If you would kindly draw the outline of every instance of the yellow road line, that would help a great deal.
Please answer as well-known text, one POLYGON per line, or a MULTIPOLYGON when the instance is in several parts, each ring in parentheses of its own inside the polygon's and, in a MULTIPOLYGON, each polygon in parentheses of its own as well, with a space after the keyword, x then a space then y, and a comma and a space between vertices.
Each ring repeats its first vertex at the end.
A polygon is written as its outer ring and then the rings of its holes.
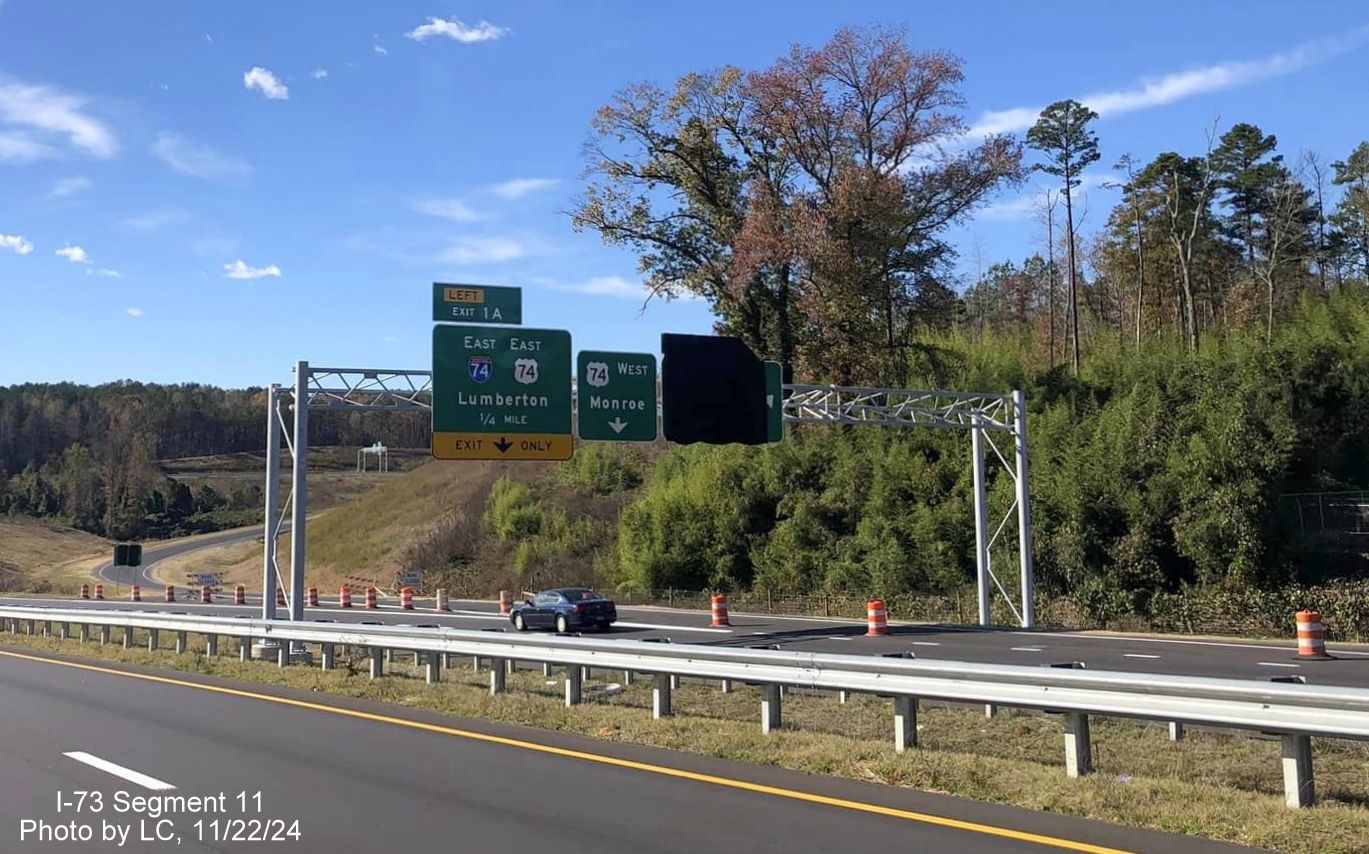
POLYGON ((66 667, 272 703, 548 754, 793 800, 872 814, 1090 854, 1134 854, 1128 851, 1051 836, 861 802, 648 763, 530 742, 517 739, 318 703, 161 676, 126 671, 94 665, 0 650, 1 656, 66 667))

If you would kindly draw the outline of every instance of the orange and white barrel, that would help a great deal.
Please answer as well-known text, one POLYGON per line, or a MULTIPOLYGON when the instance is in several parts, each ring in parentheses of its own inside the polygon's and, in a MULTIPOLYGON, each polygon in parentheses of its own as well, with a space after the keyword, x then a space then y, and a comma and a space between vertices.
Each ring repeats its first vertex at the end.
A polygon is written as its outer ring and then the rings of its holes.
POLYGON ((165 585, 164 601, 170 603, 175 601, 175 585, 165 585))
POLYGON ((103 584, 97 582, 94 587, 94 598, 98 600, 104 600, 103 589, 103 584))
POLYGON ((307 605, 310 607, 319 607, 319 601, 318 590, 316 586, 310 586, 307 590, 307 605))
POLYGON ((141 595, 140 585, 131 585, 130 596, 130 600, 136 602, 142 602, 141 595))
POLYGON ((413 597, 413 590, 409 587, 403 587, 400 592, 401 606, 402 610, 414 610, 413 597))
POLYGON ((211 587, 207 585, 201 586, 201 592, 200 601, 205 604, 212 603, 213 599, 213 592, 211 587))
POLYGON ((510 614, 512 605, 510 592, 507 590, 499 590, 499 613, 506 616, 510 614))
POLYGON ((277 606, 286 606, 286 601, 283 587, 278 586, 276 592, 276 602, 277 606))
POLYGON ((368 609, 378 609, 377 598, 377 590, 373 585, 366 588, 365 597, 365 607, 368 609))
POLYGON ((727 604, 727 598, 725 594, 714 594, 711 598, 711 626, 720 627, 730 626, 727 604))
POLYGON ((868 601, 867 606, 867 636, 883 636, 888 634, 886 606, 884 600, 875 598, 868 601))
POLYGON ((234 598, 235 605, 242 605, 246 604, 245 595, 245 586, 241 584, 235 585, 234 598))
POLYGON ((351 593, 349 585, 344 584, 339 587, 339 606, 342 608, 352 608, 351 593))
POLYGON ((82 584, 80 587, 80 599, 90 599, 90 584, 82 584))
POLYGON ((1324 627, 1319 612, 1312 610, 1303 610, 1296 613, 1297 657, 1301 659, 1328 659, 1332 657, 1326 652, 1324 627))
POLYGON ((435 592, 435 610, 442 612, 449 611, 448 595, 446 590, 442 588, 438 588, 435 592))

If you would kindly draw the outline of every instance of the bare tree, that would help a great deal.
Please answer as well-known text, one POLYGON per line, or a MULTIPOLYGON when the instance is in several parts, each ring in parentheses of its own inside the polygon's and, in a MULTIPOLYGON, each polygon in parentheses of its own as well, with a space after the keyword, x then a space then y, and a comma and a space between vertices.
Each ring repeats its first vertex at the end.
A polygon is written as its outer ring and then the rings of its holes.
POLYGON ((1300 240, 1304 230, 1308 191, 1296 174, 1286 173, 1268 192, 1263 202, 1264 214, 1264 244, 1262 253, 1257 253, 1254 269, 1259 280, 1264 284, 1267 298, 1266 315, 1266 342, 1272 340, 1272 333, 1277 275, 1281 266, 1299 260, 1300 250, 1307 245, 1304 240, 1300 240))
MULTIPOLYGON (((1319 283, 1323 293, 1328 292, 1326 264, 1328 252, 1326 233, 1327 220, 1324 199, 1326 180, 1325 166, 1319 154, 1311 150, 1304 150, 1300 155, 1300 173, 1306 178, 1310 178, 1310 188, 1315 197, 1316 225, 1317 229, 1315 259, 1319 283)), ((1339 264, 1335 270, 1336 283, 1338 288, 1342 286, 1339 264)))
POLYGON ((1157 161, 1163 163, 1167 178, 1166 205, 1169 216, 1169 237, 1176 250, 1184 303, 1183 312, 1186 328, 1185 332, 1190 350, 1196 352, 1198 345, 1197 318, 1193 280, 1193 255, 1207 215, 1216 175, 1212 158, 1216 129, 1215 124, 1207 133, 1207 150, 1202 158, 1183 158, 1176 154, 1163 155, 1157 161))
POLYGON ((1049 362, 1051 369, 1055 364, 1056 340, 1055 297, 1057 288, 1055 275, 1054 248, 1054 223, 1055 209, 1059 202, 1059 194, 1048 188, 1044 193, 1038 212, 1038 220, 1046 226, 1047 234, 1046 244, 1048 257, 1046 274, 1047 278, 1049 362))
POLYGON ((1135 343, 1139 349, 1143 330, 1145 283, 1145 252, 1143 215, 1140 204, 1140 195, 1135 186, 1136 173, 1134 160, 1129 153, 1124 153, 1114 168, 1125 169, 1127 176, 1126 184, 1120 185, 1114 182, 1107 182, 1103 186, 1124 189, 1131 198, 1132 213, 1136 231, 1135 343))

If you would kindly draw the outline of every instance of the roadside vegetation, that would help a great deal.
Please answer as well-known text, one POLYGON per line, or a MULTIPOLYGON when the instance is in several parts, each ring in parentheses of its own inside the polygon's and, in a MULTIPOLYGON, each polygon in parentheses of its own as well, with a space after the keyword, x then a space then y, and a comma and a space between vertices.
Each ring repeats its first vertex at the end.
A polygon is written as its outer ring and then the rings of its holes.
POLYGON ((35 593, 74 593, 96 564, 109 559, 111 544, 100 537, 46 520, 0 518, 0 591, 35 593))
POLYGON ((686 683, 674 693, 674 717, 653 721, 649 688, 643 679, 626 686, 599 673, 585 684, 585 703, 572 709, 562 705, 560 679, 524 669, 509 677, 505 695, 489 696, 488 671, 473 672, 466 657, 432 686, 398 654, 381 680, 369 680, 363 654, 340 654, 338 671, 298 666, 284 669, 267 662, 241 663, 229 646, 213 660, 200 653, 177 654, 166 648, 173 640, 162 633, 163 650, 148 652, 144 633, 136 632, 134 649, 10 634, 0 638, 5 644, 386 702, 454 715, 575 733, 606 741, 645 744, 741 761, 950 794, 1285 851, 1330 854, 1360 852, 1369 833, 1369 784, 1364 776, 1365 746, 1327 739, 1314 741, 1319 804, 1310 810, 1288 810, 1283 803, 1277 739, 1190 730, 1184 741, 1171 743, 1164 727, 1096 718, 1092 730, 1097 771, 1087 778, 1068 780, 1063 769, 1063 728, 1055 715, 1003 713, 985 720, 982 710, 924 705, 919 717, 920 747, 898 755, 891 747, 891 713, 886 700, 858 695, 845 705, 833 697, 790 692, 784 702, 784 729, 766 736, 758 731, 759 692, 743 686, 725 695, 714 685, 686 683))

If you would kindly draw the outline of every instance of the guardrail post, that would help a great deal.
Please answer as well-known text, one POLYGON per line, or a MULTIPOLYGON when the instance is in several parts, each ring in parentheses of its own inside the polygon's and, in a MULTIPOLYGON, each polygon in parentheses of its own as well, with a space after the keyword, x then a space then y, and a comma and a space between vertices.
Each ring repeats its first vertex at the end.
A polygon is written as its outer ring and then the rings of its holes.
POLYGON ((672 697, 671 680, 668 674, 658 673, 653 675, 653 719, 672 716, 672 697))
POLYGON ((566 667, 565 690, 565 705, 569 707, 580 704, 582 699, 584 675, 586 669, 578 665, 570 665, 566 667))
POLYGON ((375 679, 383 676, 384 664, 384 650, 379 647, 372 647, 369 648, 370 658, 370 678, 375 679))
POLYGON ((154 651, 158 649, 159 645, 159 630, 155 628, 148 629, 148 647, 149 651, 154 651))
POLYGON ((516 670, 516 661, 512 659, 506 659, 504 664, 507 675, 513 675, 516 670))
POLYGON ((843 689, 838 691, 838 700, 840 704, 845 704, 849 702, 852 694, 852 692, 848 690, 843 689))
POLYGON ((335 663, 335 648, 333 643, 325 643, 321 645, 321 653, 320 657, 322 670, 326 671, 334 669, 335 663))
POLYGON ((492 657, 490 672, 491 672, 490 691, 491 695, 496 695, 504 693, 506 688, 506 670, 504 660, 492 657))
POLYGON ((1168 724, 1169 739, 1173 742, 1183 741, 1185 734, 1185 727, 1184 723, 1177 721, 1170 721, 1168 724))
POLYGON ((734 688, 732 679, 721 679, 720 684, 721 692, 725 694, 732 693, 734 688))
POLYGON ((218 653, 218 634, 206 634, 205 640, 206 642, 206 657, 217 657, 218 653))
POLYGON ((108 625, 100 625, 100 645, 107 645, 110 641, 111 627, 108 625))
POLYGON ((52 633, 52 621, 48 620, 44 622, 43 633, 44 637, 51 637, 52 633))
POLYGON ((634 683, 634 671, 627 669, 623 671, 622 678, 622 684, 626 686, 634 683))
POLYGON ((132 648, 133 644, 133 631, 132 627, 124 627, 123 632, 123 646, 126 650, 132 648))
POLYGON ((178 653, 185 653, 187 649, 187 639, 186 632, 182 631, 178 631, 176 634, 176 642, 175 651, 178 653))
POLYGON ((429 652, 426 656, 426 680, 428 684, 433 684, 439 682, 441 678, 441 653, 437 652, 429 652))
POLYGON ((472 658, 472 671, 479 671, 481 667, 482 660, 479 655, 473 655, 472 658))
POLYGON ((69 635, 69 624, 65 622, 59 622, 59 640, 67 640, 69 635))
POLYGON ((89 624, 81 624, 79 630, 79 639, 81 643, 85 643, 89 641, 89 624))
POLYGON ((282 641, 278 644, 277 651, 277 662, 279 668, 285 668, 289 666, 290 660, 290 645, 289 641, 282 641))
POLYGON ((767 734, 782 726, 782 695, 780 690, 781 686, 774 684, 761 685, 761 723, 762 733, 767 734))
POLYGON ((245 636, 240 639, 240 660, 243 662, 248 662, 252 660, 251 637, 245 636))
POLYGON ((918 705, 918 698, 907 696, 894 696, 893 701, 894 725, 894 739, 896 752, 904 752, 910 747, 916 747, 918 742, 917 725, 918 705))
POLYGON ((1282 734, 1281 739, 1281 760, 1283 773, 1286 805, 1291 808, 1304 808, 1312 806, 1315 800, 1315 793, 1310 736, 1298 734, 1282 734))
POLYGON ((669 678, 670 680, 670 686, 672 690, 676 690, 680 688, 681 682, 681 676, 672 673, 669 678))
POLYGON ((36 636, 36 620, 30 618, 27 622, 27 634, 30 636, 36 636))
POLYGON ((1065 733, 1064 738, 1067 776, 1073 778, 1085 776, 1093 771, 1089 717, 1086 713, 1076 712, 1066 712, 1064 716, 1065 733))
POLYGON ((543 662, 541 667, 543 676, 548 677, 552 675, 553 665, 549 662, 543 662))

